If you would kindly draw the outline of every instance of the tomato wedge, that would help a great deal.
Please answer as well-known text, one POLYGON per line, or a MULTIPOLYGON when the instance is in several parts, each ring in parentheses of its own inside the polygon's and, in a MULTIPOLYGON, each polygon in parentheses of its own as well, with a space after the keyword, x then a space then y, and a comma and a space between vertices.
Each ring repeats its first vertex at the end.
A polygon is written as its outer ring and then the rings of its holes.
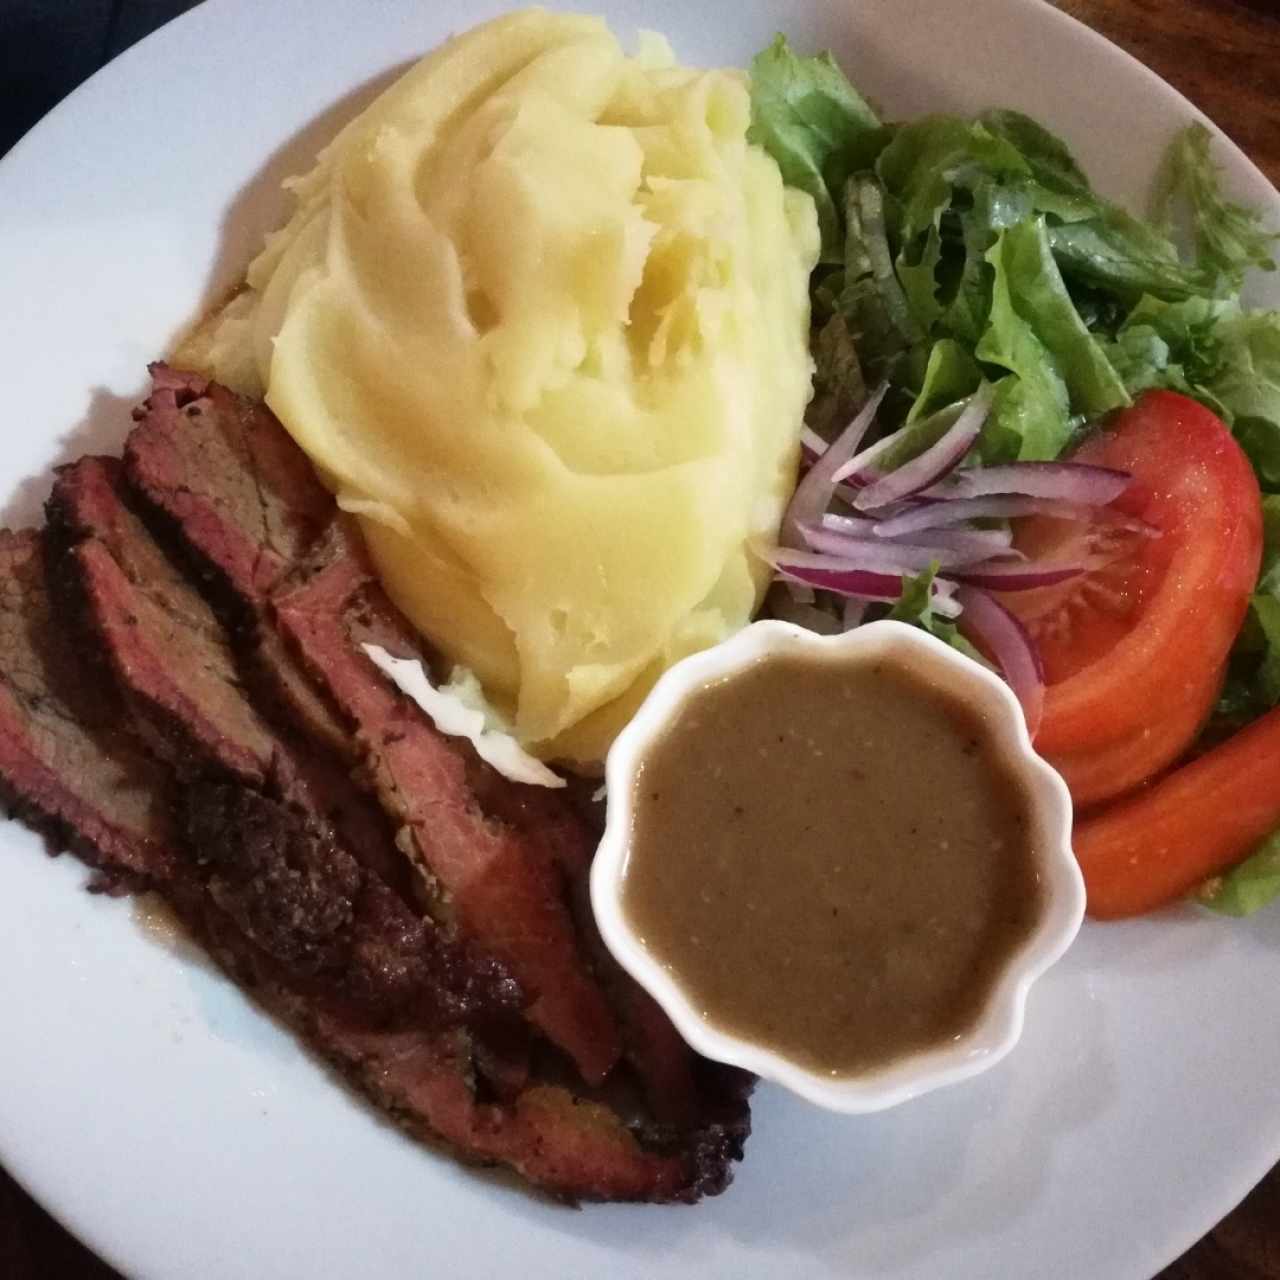
POLYGON ((1039 516, 1020 522, 1015 545, 1034 558, 1055 560, 1095 554, 1104 567, 1053 587, 1002 596, 1002 601, 1023 620, 1040 650, 1048 687, 1035 746, 1064 773, 1078 806, 1085 807, 1124 793, 1174 762, 1193 741, 1220 688, 1225 661, 1241 625, 1258 572, 1262 545, 1260 492, 1251 465, 1225 425, 1201 404, 1172 392, 1148 392, 1077 449, 1072 460, 1126 470, 1135 478, 1114 509, 1149 526, 1147 533, 1104 516, 1092 526, 1039 516))
POLYGON ((1181 897, 1206 878, 1236 864, 1280 824, 1280 710, 1273 710, 1206 754, 1173 771, 1149 787, 1076 824, 1072 842, 1086 882, 1089 914, 1111 919, 1145 912, 1181 897))
POLYGON ((1114 744, 1072 752, 1060 751, 1053 756, 1052 762, 1067 784, 1077 811, 1084 811, 1110 798, 1127 793, 1149 778, 1153 772, 1152 761, 1168 763, 1176 760, 1194 739, 1209 716, 1218 697, 1223 676, 1219 671, 1195 696, 1164 714, 1153 716, 1151 723, 1136 734, 1117 740, 1114 744))

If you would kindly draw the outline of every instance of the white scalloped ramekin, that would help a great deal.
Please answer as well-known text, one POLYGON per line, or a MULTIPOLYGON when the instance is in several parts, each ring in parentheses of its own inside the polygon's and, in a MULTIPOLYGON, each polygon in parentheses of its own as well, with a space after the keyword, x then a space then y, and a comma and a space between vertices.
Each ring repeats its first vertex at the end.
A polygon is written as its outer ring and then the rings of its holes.
POLYGON ((1033 750, 1020 707, 1005 683, 990 671, 917 628, 891 621, 875 622, 838 636, 820 636, 779 620, 754 623, 723 644, 683 660, 663 675, 631 722, 616 739, 606 761, 607 824, 591 873, 591 901, 604 941, 620 964, 658 1001, 685 1040, 703 1056, 740 1067, 778 1083, 817 1105, 841 1112, 862 1113, 885 1109, 937 1088, 969 1078, 999 1062, 1020 1039, 1029 988, 1066 950, 1082 925, 1085 887, 1070 845, 1072 812, 1069 794, 1061 778, 1033 750), (634 785, 639 764, 696 690, 752 664, 783 653, 868 658, 898 656, 982 713, 1031 799, 1033 838, 1044 892, 1040 920, 1001 973, 977 1022, 966 1034, 926 1052, 904 1056, 871 1073, 838 1078, 817 1074, 755 1041, 733 1035, 708 1022, 691 1003, 668 969, 651 956, 628 922, 622 906, 622 891, 631 835, 634 785))

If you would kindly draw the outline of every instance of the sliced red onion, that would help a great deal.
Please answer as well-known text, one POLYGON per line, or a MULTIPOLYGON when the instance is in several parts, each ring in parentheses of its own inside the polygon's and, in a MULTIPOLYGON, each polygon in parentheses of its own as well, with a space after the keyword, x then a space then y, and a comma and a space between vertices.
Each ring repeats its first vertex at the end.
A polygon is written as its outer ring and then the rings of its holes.
POLYGON ((881 477, 881 473, 876 468, 872 468, 850 477, 836 485, 834 491, 834 495, 851 505, 863 488, 881 477))
POLYGON ((814 590, 807 586, 794 580, 778 575, 773 579, 774 583, 786 589, 786 593, 792 602, 801 607, 813 606, 816 598, 814 590))
POLYGON ((917 532, 905 536, 897 541, 911 545, 961 552, 974 561, 987 559, 999 556, 1008 556, 1023 560, 1026 556, 1012 548, 1012 531, 1008 529, 956 529, 944 528, 917 532))
MULTIPOLYGON (((824 573, 863 574, 897 583, 904 574, 915 574, 929 567, 928 558, 918 569, 914 562, 907 564, 895 556, 896 547, 882 542, 856 542, 843 540, 840 552, 822 551, 806 552, 780 548, 770 559, 777 571, 822 588, 827 584, 810 575, 824 573)), ((880 587, 889 589, 883 582, 867 588, 873 593, 880 587)))
POLYGON ((802 429, 801 438, 801 446, 808 462, 811 463, 822 456, 829 447, 828 442, 807 426, 802 429))
POLYGON ((860 511, 869 511, 887 506, 933 485, 957 467, 973 446, 990 412, 993 396, 991 385, 984 383, 970 398, 968 403, 956 420, 935 443, 914 458, 890 471, 887 475, 862 489, 854 501, 854 508, 860 511))
POLYGON ((1079 563, 1039 562, 993 562, 959 568, 953 572, 956 578, 969 585, 998 591, 1022 591, 1055 585, 1084 573, 1089 566, 1079 563))
POLYGON ((964 498, 1001 494, 1056 499, 1104 507, 1114 501, 1128 488, 1132 478, 1129 473, 1111 468, 1071 462, 1020 462, 1008 464, 974 468, 956 472, 943 483, 925 491, 925 496, 941 499, 964 498))
POLYGON ((842 630, 847 632, 862 624, 869 606, 868 602, 851 597, 847 597, 844 601, 842 615, 842 630))
POLYGON ((888 383, 883 383, 869 398, 857 415, 800 480, 782 521, 779 540, 782 545, 796 547, 803 545, 800 529, 802 525, 818 526, 830 502, 835 484, 834 474, 855 452, 870 426, 888 389, 888 383))
POLYGON ((876 571, 919 574, 935 563, 939 568, 950 568, 987 560, 992 553, 985 547, 980 554, 954 549, 920 546, 862 535, 848 535, 823 528, 816 529, 806 526, 801 530, 806 544, 813 550, 861 564, 876 571))
MULTIPOLYGON (((900 598, 903 586, 903 574, 869 569, 862 563, 822 554, 779 548, 766 554, 778 573, 784 577, 820 589, 868 601, 894 603, 900 598)), ((954 600, 955 583, 935 580, 933 587, 934 607, 941 616, 954 617, 960 612, 954 600)))
POLYGON ((868 482, 870 465, 901 441, 913 429, 914 423, 902 427, 881 439, 843 463, 835 472, 833 478, 837 485, 848 485, 860 491, 868 482))
POLYGON ((962 498, 945 501, 915 502, 896 511, 887 519, 878 519, 875 529, 876 536, 901 539, 920 530, 949 526, 980 518, 1009 518, 1037 515, 1072 521, 1102 523, 1147 537, 1158 537, 1161 530, 1143 520, 1109 508, 1099 508, 1063 500, 1012 495, 991 495, 977 498, 962 498))
POLYGON ((992 495, 914 505, 876 523, 875 533, 882 538, 900 538, 919 531, 955 525, 977 518, 1009 518, 1036 514, 1086 522, 1095 518, 1095 509, 1078 503, 1016 495, 992 495))
POLYGON ((962 609, 959 626, 963 634, 991 656, 1022 706, 1029 734, 1034 738, 1039 726, 1044 707, 1044 671, 1037 649, 1021 622, 990 594, 976 587, 962 587, 956 598, 962 609))
MULTIPOLYGON (((769 611, 776 618, 793 623, 817 634, 837 634, 846 629, 841 620, 810 603, 797 602, 785 589, 774 593, 769 602, 769 611)), ((812 596, 812 589, 805 588, 812 596)), ((798 583, 789 585, 802 586, 798 583)))
POLYGON ((875 537, 874 530, 877 520, 872 517, 850 516, 828 513, 822 517, 822 527, 830 531, 856 537, 875 537))
POLYGON ((823 556, 821 566, 816 564, 794 565, 778 565, 778 571, 782 575, 808 585, 847 596, 852 595, 865 600, 892 602, 901 597, 902 575, 877 573, 863 569, 844 566, 832 557, 823 556))

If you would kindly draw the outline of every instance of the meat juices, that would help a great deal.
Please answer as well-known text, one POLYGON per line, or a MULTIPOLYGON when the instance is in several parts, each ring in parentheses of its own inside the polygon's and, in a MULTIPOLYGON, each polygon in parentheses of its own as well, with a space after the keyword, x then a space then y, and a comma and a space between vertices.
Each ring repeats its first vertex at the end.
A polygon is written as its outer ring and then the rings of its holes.
POLYGON ((1006 962, 1033 929, 1043 899, 1032 841, 1031 801, 979 714, 905 665, 891 660, 818 660, 789 657, 761 661, 737 676, 700 689, 645 758, 635 785, 632 835, 622 906, 650 953, 666 967, 707 1021, 835 1078, 867 1072, 965 1033, 975 1022, 1006 962))

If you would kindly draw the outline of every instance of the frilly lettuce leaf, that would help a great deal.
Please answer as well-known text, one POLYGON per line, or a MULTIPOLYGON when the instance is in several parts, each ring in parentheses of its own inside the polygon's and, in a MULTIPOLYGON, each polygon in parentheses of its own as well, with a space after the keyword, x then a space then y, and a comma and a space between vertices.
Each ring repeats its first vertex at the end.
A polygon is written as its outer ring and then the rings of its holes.
POLYGON ((1270 271, 1277 269, 1270 250, 1280 233, 1266 229, 1256 211, 1226 199, 1220 189, 1216 168, 1211 155, 1211 134, 1203 124, 1195 123, 1182 132, 1172 146, 1164 163, 1162 189, 1156 201, 1156 214, 1168 228, 1177 225, 1180 204, 1190 221, 1200 268, 1216 277, 1216 292, 1237 293, 1249 268, 1270 271))
POLYGON ((816 204, 821 232, 824 262, 839 262, 844 251, 839 198, 848 175, 871 160, 882 141, 879 118, 838 67, 830 53, 804 58, 797 56, 781 34, 751 63, 752 122, 748 137, 773 155, 787 184, 810 193, 816 204))
POLYGON ((959 632, 954 622, 940 617, 934 609, 932 587, 937 571, 936 564, 918 575, 904 578, 901 596, 888 614, 888 618, 917 626, 973 659, 986 665, 985 659, 959 632))

